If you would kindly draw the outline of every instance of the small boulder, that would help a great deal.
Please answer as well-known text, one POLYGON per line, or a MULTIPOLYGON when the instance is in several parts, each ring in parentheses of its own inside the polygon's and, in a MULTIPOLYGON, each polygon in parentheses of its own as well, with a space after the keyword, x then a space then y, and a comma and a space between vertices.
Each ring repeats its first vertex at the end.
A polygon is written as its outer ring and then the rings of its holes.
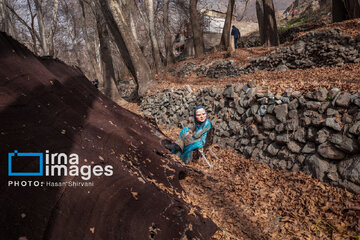
POLYGON ((336 148, 332 145, 330 143, 326 142, 327 143, 322 143, 322 144, 318 146, 318 150, 317 150, 320 155, 325 158, 330 159, 336 160, 340 160, 345 158, 345 154, 341 151, 336 148))
POLYGON ((343 94, 342 92, 336 100, 336 105, 342 107, 348 107, 350 102, 351 94, 347 92, 344 92, 343 94))

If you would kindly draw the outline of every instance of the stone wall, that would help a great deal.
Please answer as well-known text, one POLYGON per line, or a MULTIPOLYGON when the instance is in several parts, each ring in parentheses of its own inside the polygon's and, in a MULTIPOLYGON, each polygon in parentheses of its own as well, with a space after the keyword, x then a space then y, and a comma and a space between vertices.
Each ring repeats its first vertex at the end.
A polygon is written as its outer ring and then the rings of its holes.
POLYGON ((360 63, 360 39, 348 36, 341 33, 339 29, 330 29, 332 30, 311 31, 298 38, 293 44, 281 47, 273 51, 267 56, 252 59, 249 64, 244 66, 237 64, 232 60, 218 60, 208 63, 203 63, 197 64, 194 62, 188 62, 173 69, 167 70, 175 76, 184 77, 191 73, 195 73, 199 76, 205 76, 211 78, 231 77, 251 73, 257 70, 278 71, 285 71, 289 69, 302 69, 327 66, 336 67, 349 63, 360 63))
POLYGON ((275 95, 255 86, 251 82, 247 84, 228 85, 225 89, 221 88, 203 89, 197 93, 193 92, 189 86, 179 90, 165 89, 143 99, 141 106, 144 115, 151 116, 159 123, 168 126, 185 127, 193 122, 193 110, 196 105, 202 105, 206 107, 211 121, 215 128, 215 142, 221 147, 233 148, 247 157, 252 157, 257 161, 269 164, 272 168, 281 168, 293 171, 304 171, 311 174, 322 181, 329 182, 334 185, 344 187, 354 192, 360 193, 360 107, 360 97, 358 93, 354 94, 347 93, 335 88, 330 90, 322 88, 305 94, 291 89, 286 90, 282 95, 275 95))

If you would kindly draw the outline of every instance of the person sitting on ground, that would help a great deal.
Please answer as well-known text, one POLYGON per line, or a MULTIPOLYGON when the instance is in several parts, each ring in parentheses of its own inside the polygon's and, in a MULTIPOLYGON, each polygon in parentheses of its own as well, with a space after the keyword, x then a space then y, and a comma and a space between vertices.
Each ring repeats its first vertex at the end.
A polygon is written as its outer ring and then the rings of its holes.
POLYGON ((197 106, 194 111, 194 120, 195 124, 193 132, 189 127, 184 127, 180 133, 175 143, 165 144, 164 146, 168 149, 173 153, 179 156, 183 162, 188 163, 192 159, 193 151, 196 149, 201 148, 205 145, 206 141, 207 133, 211 128, 211 124, 206 111, 203 106, 197 106))
POLYGON ((236 28, 233 24, 231 34, 232 35, 234 36, 234 46, 236 50, 238 48, 237 43, 239 38, 240 40, 240 32, 238 28, 236 28))

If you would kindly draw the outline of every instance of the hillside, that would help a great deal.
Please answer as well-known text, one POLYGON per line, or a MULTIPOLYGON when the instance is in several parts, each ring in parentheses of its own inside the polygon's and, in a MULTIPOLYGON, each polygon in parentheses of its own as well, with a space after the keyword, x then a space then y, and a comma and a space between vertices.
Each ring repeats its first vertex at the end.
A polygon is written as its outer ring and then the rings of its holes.
MULTIPOLYGON (((119 93, 129 102, 119 105, 102 93, 105 87, 97 89, 78 67, 72 66, 54 57, 37 55, 4 32, 0 32, 0 154, 0 191, 0 230, 2 239, 60 239, 187 240, 191 239, 212 240, 262 240, 283 239, 360 240, 360 18, 328 25, 329 16, 324 12, 316 17, 306 14, 281 23, 281 46, 266 48, 256 46, 256 37, 242 38, 245 47, 231 52, 214 50, 199 58, 190 58, 162 68, 159 74, 154 74, 158 84, 147 91, 146 95, 135 99, 137 88, 133 80, 117 79, 119 93), (205 147, 204 154, 213 167, 209 167, 204 159, 196 157, 186 164, 165 148, 165 144, 176 140, 182 127, 194 125, 194 108, 200 105, 204 106, 214 134, 211 147, 217 158, 205 147)), ((222 11, 227 1, 211 1, 212 7, 222 11)), ((285 9, 291 1, 274 0, 276 8, 285 9)), ((81 9, 75 1, 58 12, 81 9)), ((251 0, 247 19, 254 19, 254 0, 251 0)), ((95 26, 108 28, 98 15, 95 26)), ((121 50, 107 55, 116 58, 129 57, 117 55, 121 50)), ((87 41, 80 37, 73 40, 71 51, 75 51, 75 40, 87 41)), ((302 4, 316 1, 294 1, 302 9, 302 4)), ((88 61, 87 66, 93 68, 85 55, 75 56, 88 61)), ((73 22, 74 30, 87 31, 85 26, 81 29, 73 22)), ((89 34, 101 29, 88 28, 89 34)), ((148 36, 138 38, 149 43, 148 36)), ((147 70, 145 76, 153 76, 153 72, 147 70)), ((106 50, 105 44, 98 51, 106 50)))
MULTIPOLYGON (((160 144, 160 140, 166 137, 151 122, 117 105, 93 87, 80 70, 55 59, 37 57, 22 45, 5 34, 0 32, 0 113, 1 171, 0 201, 1 207, 0 227, 3 239, 141 239, 147 238, 172 239, 184 236, 209 239, 218 228, 209 218, 205 218, 192 206, 182 200, 183 189, 180 185, 178 176, 187 169, 180 164, 169 160, 164 154, 166 150, 160 144), (58 153, 69 155, 74 154, 78 155, 78 162, 64 163, 63 168, 81 169, 74 174, 59 172, 49 175, 46 169, 41 176, 11 176, 9 172, 25 173, 39 169, 39 163, 25 159, 13 160, 13 167, 8 166, 8 154, 16 151, 28 153, 58 153), (112 171, 103 175, 100 170, 104 168, 112 171)), ((46 160, 46 168, 53 165, 46 160)))
MULTIPOLYGON (((327 182, 312 178, 309 169, 307 173, 296 171, 289 172, 289 162, 281 162, 270 166, 254 158, 254 152, 247 152, 256 136, 261 136, 258 123, 254 120, 244 132, 248 131, 251 137, 244 141, 243 151, 241 155, 226 144, 220 144, 228 138, 222 138, 213 148, 220 161, 216 161, 208 152, 208 156, 215 169, 209 169, 202 159, 189 164, 196 171, 180 182, 186 191, 186 201, 201 207, 203 215, 210 216, 220 229, 215 235, 215 239, 357 239, 360 233, 360 208, 360 195, 332 186, 327 182)), ((293 40, 276 48, 264 48, 260 47, 243 49, 237 49, 235 55, 231 56, 225 52, 212 53, 197 59, 189 59, 170 68, 167 73, 159 77, 160 83, 143 102, 140 109, 135 103, 125 106, 141 115, 150 113, 159 123, 163 132, 174 140, 181 129, 177 125, 184 126, 182 115, 174 113, 192 111, 181 106, 191 106, 188 99, 197 99, 196 104, 203 104, 211 109, 211 117, 216 123, 220 119, 232 118, 231 99, 226 101, 227 95, 236 97, 238 85, 249 90, 260 89, 259 100, 270 91, 280 100, 296 92, 303 95, 318 92, 321 87, 327 91, 338 88, 356 97, 360 87, 360 61, 358 52, 347 54, 345 49, 350 49, 347 44, 353 40, 341 42, 345 39, 355 39, 355 49, 360 40, 359 19, 317 27, 309 31, 295 33, 293 40), (294 59, 311 59, 313 65, 308 65, 304 62, 295 63, 294 59), (223 94, 225 98, 212 102, 211 96, 218 96, 218 92, 223 94), (146 107, 151 102, 153 109, 163 109, 159 115, 146 107), (278 57, 283 60, 280 65, 276 65, 278 57), (257 66, 254 71, 249 71, 253 66, 257 66), (216 110, 222 113, 214 116, 216 110), (322 51, 328 55, 321 57, 322 51), (307 43, 304 48, 302 41, 307 43), (322 48, 316 48, 318 43, 322 48)), ((214 126, 223 134, 227 131, 238 131, 229 124, 229 129, 222 131, 223 123, 214 126)), ((355 155, 351 161, 359 163, 359 155, 355 155)), ((245 115, 253 117, 249 108, 245 115)), ((360 112, 358 106, 352 110, 360 112)), ((228 122, 237 125, 235 120, 228 122)), ((289 153, 282 153, 286 158, 289 153)), ((244 124, 240 118, 240 124, 244 124)))

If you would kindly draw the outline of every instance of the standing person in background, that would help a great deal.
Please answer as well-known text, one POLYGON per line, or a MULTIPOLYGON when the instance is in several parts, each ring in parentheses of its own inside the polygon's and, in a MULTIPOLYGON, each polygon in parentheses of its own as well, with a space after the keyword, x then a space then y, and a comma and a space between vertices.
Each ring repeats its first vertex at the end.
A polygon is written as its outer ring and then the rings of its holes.
POLYGON ((288 20, 288 15, 289 15, 287 10, 285 13, 286 20, 288 20))
POLYGON ((292 18, 294 18, 295 12, 294 8, 292 11, 292 18))
POLYGON ((235 49, 239 47, 237 47, 237 42, 239 38, 240 40, 240 32, 238 28, 236 28, 233 24, 231 34, 232 35, 234 36, 234 41, 235 49))

